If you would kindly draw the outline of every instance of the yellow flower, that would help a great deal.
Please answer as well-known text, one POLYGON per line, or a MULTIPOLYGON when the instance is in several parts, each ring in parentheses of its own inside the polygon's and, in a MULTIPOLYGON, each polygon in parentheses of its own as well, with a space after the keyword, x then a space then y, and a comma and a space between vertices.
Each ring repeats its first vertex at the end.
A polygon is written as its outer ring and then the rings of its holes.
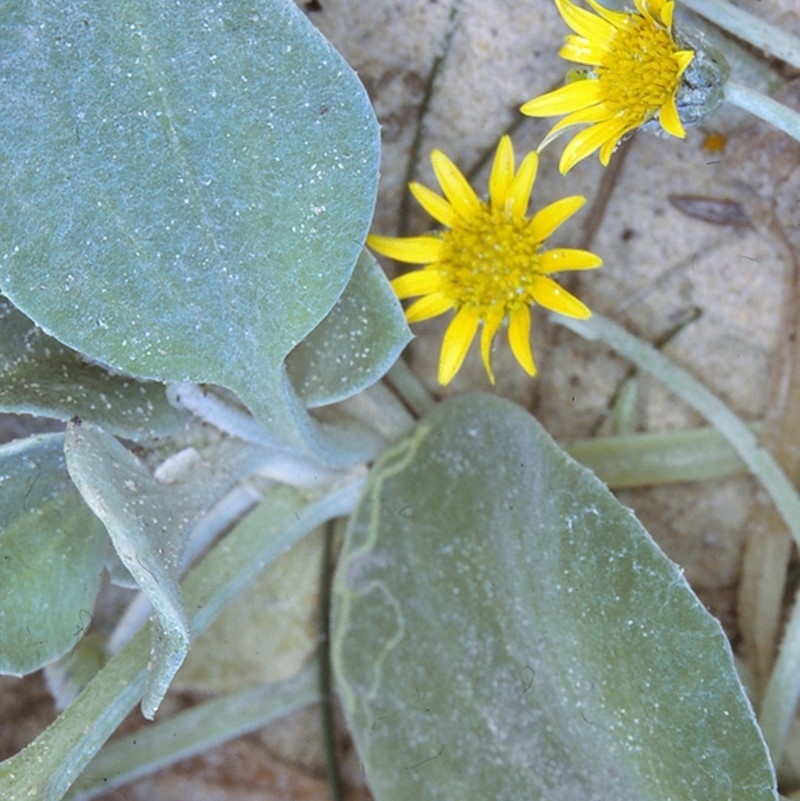
POLYGON ((481 324, 481 356, 491 383, 495 383, 489 356, 492 342, 502 323, 508 318, 508 337, 513 354, 525 371, 534 376, 536 371, 530 344, 530 306, 534 303, 574 318, 587 318, 591 314, 585 305, 557 284, 549 275, 562 270, 581 270, 599 267, 603 260, 588 251, 563 248, 544 250, 545 239, 586 202, 582 196, 565 197, 529 217, 526 213, 538 165, 538 154, 529 152, 516 172, 512 142, 504 135, 498 145, 490 177, 488 202, 480 200, 458 168, 441 151, 433 150, 430 161, 445 197, 416 182, 408 187, 422 207, 446 229, 418 237, 397 238, 371 235, 366 243, 381 254, 406 263, 427 265, 398 277, 391 283, 399 299, 420 297, 405 310, 408 323, 420 322, 452 310, 456 312, 444 335, 439 365, 439 382, 447 385, 458 371, 481 324))
POLYGON ((607 165, 616 146, 625 135, 657 116, 663 129, 676 137, 685 138, 685 132, 677 111, 676 99, 681 77, 694 56, 694 51, 679 49, 672 35, 674 0, 634 0, 638 14, 609 11, 593 0, 586 0, 597 14, 580 8, 568 0, 555 0, 560 14, 577 35, 569 35, 559 53, 562 58, 594 68, 583 79, 575 80, 554 91, 533 99, 521 107, 522 113, 534 117, 569 114, 550 130, 539 150, 569 126, 587 123, 591 125, 577 134, 566 147, 560 161, 562 175, 599 148, 601 164, 607 165))

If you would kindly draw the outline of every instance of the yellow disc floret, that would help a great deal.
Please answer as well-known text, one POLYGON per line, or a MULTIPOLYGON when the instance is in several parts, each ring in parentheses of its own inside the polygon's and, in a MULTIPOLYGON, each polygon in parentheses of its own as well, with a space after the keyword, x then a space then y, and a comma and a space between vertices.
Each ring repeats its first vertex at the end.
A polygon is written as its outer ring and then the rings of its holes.
POLYGON ((496 212, 484 205, 466 225, 459 225, 441 235, 443 240, 438 269, 447 292, 458 306, 469 305, 476 307, 483 314, 500 303, 510 311, 522 304, 530 305, 531 300, 529 287, 532 277, 537 271, 541 243, 536 242, 525 232, 530 220, 496 212))

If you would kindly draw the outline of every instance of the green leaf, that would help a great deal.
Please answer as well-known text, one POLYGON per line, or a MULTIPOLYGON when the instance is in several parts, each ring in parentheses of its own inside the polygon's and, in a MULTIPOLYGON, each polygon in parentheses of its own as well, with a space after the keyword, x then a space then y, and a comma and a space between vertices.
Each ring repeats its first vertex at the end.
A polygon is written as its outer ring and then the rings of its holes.
POLYGON ((329 312, 346 285, 364 241, 373 210, 378 174, 379 136, 372 108, 356 74, 289 0, 237 0, 223 5, 141 0, 91 4, 46 0, 26 5, 26 16, 0 28, 3 74, 0 84, 0 185, 0 288, 20 310, 60 341, 100 362, 145 378, 216 383, 234 390, 281 442, 301 446, 318 435, 286 379, 283 359, 329 312))
POLYGON ((0 411, 38 415, 64 420, 78 416, 85 421, 94 423, 119 436, 134 440, 163 436, 176 432, 189 417, 168 403, 163 385, 112 374, 98 366, 89 363, 78 354, 42 332, 35 324, 18 311, 4 298, 0 297, 0 411))
POLYGON ((108 544, 105 531, 85 504, 67 475, 63 450, 64 434, 35 436, 0 447, 0 633, 0 673, 23 675, 34 671, 70 651, 83 635, 91 620, 108 544))
POLYGON ((307 407, 317 407, 346 399, 368 387, 380 378, 395 361, 411 337, 401 306, 384 273, 370 252, 365 249, 361 253, 352 277, 345 291, 329 314, 309 336, 292 351, 287 361, 287 371, 294 386, 307 407))
POLYGON ((154 607, 151 667, 143 703, 143 715, 152 718, 189 648, 189 630, 178 584, 178 579, 184 545, 191 529, 197 521, 239 478, 250 473, 263 459, 263 450, 231 441, 228 449, 213 451, 219 460, 197 458, 186 476, 170 483, 159 481, 116 439, 99 428, 84 424, 70 426, 67 433, 66 452, 69 473, 85 501, 105 526, 120 559, 154 607))
POLYGON ((705 611, 674 564, 664 556, 638 522, 592 474, 572 461, 522 408, 479 394, 444 404, 379 461, 351 524, 336 576, 333 657, 342 701, 373 793, 379 801, 430 799, 555 799, 710 801, 776 801, 775 779, 762 738, 733 667, 730 648, 718 622, 705 611))
POLYGON ((98 428, 81 425, 70 427, 66 450, 70 474, 86 502, 106 527, 120 559, 152 603, 154 610, 151 656, 152 664, 147 691, 146 716, 152 717, 172 678, 185 657, 189 643, 189 631, 177 581, 179 559, 191 524, 196 514, 185 514, 185 507, 171 486, 158 485, 139 461, 113 437, 98 428))

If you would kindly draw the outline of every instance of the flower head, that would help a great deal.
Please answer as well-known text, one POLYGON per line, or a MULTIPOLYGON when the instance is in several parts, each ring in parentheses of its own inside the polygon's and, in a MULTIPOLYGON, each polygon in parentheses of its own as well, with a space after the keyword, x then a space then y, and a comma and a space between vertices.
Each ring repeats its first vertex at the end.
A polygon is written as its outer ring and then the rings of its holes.
POLYGON ((554 91, 533 99, 521 107, 522 113, 534 117, 568 114, 553 127, 543 142, 542 147, 568 127, 586 123, 591 125, 577 134, 566 147, 560 161, 561 172, 565 173, 578 162, 600 149, 600 162, 606 166, 614 149, 624 136, 656 116, 664 130, 680 139, 686 135, 677 111, 676 100, 681 77, 694 56, 692 50, 680 50, 672 35, 674 0, 634 0, 636 12, 626 13, 609 11, 593 0, 586 0, 596 14, 580 8, 568 0, 555 0, 560 14, 577 35, 568 35, 559 55, 564 59, 593 67, 583 79, 575 80, 554 91))
POLYGON ((488 202, 480 200, 458 168, 440 151, 434 150, 430 158, 444 197, 416 182, 408 187, 422 207, 446 229, 417 237, 397 238, 371 235, 366 242, 375 251, 400 261, 425 266, 394 279, 392 286, 400 299, 420 297, 405 310, 409 324, 431 318, 452 310, 456 312, 444 335, 439 366, 439 383, 448 384, 459 370, 480 325, 481 354, 489 378, 494 383, 490 357, 491 344, 502 323, 507 319, 510 345, 517 362, 532 376, 536 371, 530 344, 530 306, 536 304, 571 317, 586 318, 591 315, 586 306, 557 284, 549 275, 562 270, 582 270, 601 266, 601 258, 587 251, 563 248, 544 250, 545 239, 586 202, 582 196, 566 197, 527 217, 527 209, 538 165, 538 154, 529 152, 516 172, 510 137, 504 135, 498 145, 490 177, 488 202))

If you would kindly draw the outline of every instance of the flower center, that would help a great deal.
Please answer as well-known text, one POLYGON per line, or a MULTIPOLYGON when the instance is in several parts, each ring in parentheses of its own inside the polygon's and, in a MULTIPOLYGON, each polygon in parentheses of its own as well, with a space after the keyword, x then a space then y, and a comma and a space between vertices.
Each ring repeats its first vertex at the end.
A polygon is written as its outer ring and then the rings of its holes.
POLYGON ((472 306, 485 313, 491 308, 499 306, 510 312, 522 305, 530 305, 532 298, 527 288, 538 273, 540 243, 534 241, 526 230, 531 220, 513 216, 483 204, 481 210, 466 221, 460 222, 442 233, 443 247, 437 269, 446 284, 442 290, 454 303, 455 307, 472 306))
POLYGON ((632 15, 614 36, 609 47, 609 51, 596 71, 601 84, 604 102, 614 113, 625 112, 626 117, 644 119, 652 117, 677 91, 679 67, 673 56, 677 48, 668 30, 639 15, 632 15))

